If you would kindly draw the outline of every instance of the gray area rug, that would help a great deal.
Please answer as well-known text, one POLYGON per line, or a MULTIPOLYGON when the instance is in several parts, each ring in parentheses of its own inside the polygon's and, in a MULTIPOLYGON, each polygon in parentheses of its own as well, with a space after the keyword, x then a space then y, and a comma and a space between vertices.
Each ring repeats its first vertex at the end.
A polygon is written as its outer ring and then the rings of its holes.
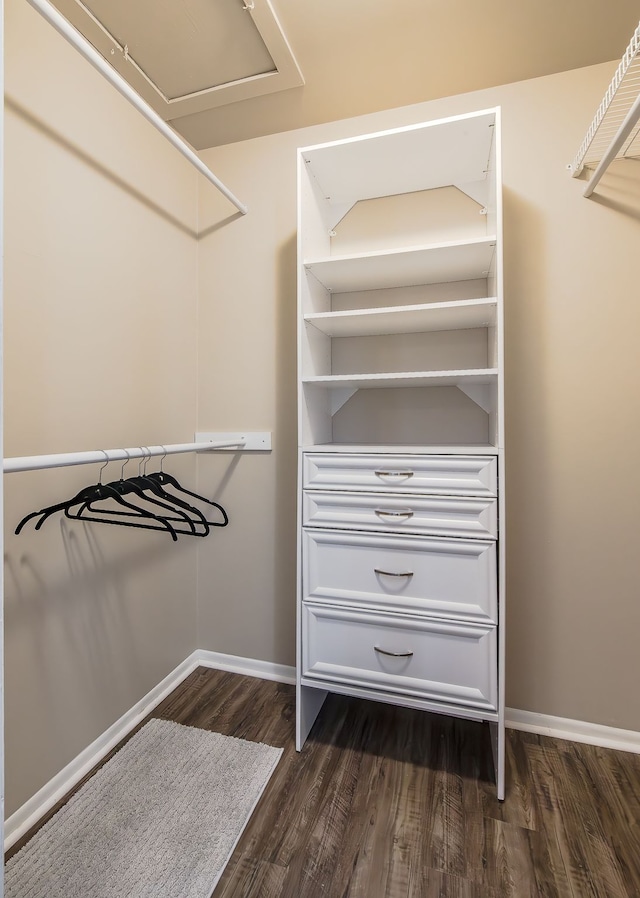
POLYGON ((5 898, 171 898, 209 898, 283 751, 279 749, 153 718, 113 756, 5 866, 5 898))

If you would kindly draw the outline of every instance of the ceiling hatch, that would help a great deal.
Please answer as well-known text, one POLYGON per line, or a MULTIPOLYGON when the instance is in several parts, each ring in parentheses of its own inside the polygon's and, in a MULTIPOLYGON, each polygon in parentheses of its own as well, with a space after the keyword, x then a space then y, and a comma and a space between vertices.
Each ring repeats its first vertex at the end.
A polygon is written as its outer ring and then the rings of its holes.
POLYGON ((303 85, 304 80, 287 40, 269 0, 84 0, 54 0, 55 6, 154 109, 167 121, 230 103, 303 85))

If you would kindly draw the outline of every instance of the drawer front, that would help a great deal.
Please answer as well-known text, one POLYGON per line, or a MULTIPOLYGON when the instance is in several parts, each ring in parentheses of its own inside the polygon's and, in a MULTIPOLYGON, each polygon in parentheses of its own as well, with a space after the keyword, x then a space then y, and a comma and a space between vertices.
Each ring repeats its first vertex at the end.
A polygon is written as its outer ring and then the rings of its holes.
POLYGON ((422 618, 399 617, 334 608, 306 603, 303 607, 303 678, 329 684, 333 682, 471 707, 494 710, 497 706, 496 628, 426 620, 422 618))
POLYGON ((495 456, 434 455, 323 453, 304 453, 304 486, 313 489, 360 490, 377 492, 480 496, 497 496, 497 460, 495 456))
POLYGON ((426 538, 353 533, 306 529, 303 535, 303 600, 326 604, 359 606, 386 612, 409 612, 478 621, 488 624, 497 622, 496 543, 485 540, 426 538))
POLYGON ((344 529, 412 533, 428 533, 444 536, 497 538, 497 499, 486 498, 426 497, 421 496, 313 490, 307 490, 303 497, 303 521, 306 526, 335 527, 344 529))

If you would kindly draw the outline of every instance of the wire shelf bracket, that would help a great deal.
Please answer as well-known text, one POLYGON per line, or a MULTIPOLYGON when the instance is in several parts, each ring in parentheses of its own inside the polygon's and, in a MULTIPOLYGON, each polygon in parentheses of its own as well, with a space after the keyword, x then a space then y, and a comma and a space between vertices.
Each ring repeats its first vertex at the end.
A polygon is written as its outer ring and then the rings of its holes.
POLYGON ((596 168, 584 192, 585 197, 590 196, 613 159, 640 156, 640 29, 639 23, 590 125, 573 162, 567 166, 573 177, 577 177, 586 168, 596 168))

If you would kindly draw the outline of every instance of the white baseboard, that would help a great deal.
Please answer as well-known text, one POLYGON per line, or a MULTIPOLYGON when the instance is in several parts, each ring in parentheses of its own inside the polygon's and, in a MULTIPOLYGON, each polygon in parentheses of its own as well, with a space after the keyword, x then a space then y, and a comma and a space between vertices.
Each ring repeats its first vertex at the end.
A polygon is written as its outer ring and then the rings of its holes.
MULTIPOLYGON (((23 835, 95 766, 119 742, 191 673, 200 666, 224 670, 258 678, 291 684, 295 683, 295 667, 203 650, 196 650, 135 705, 110 727, 5 821, 4 834, 5 852, 23 835)), ((640 754, 640 733, 601 725, 508 708, 506 712, 506 725, 511 728, 640 754)))
POLYGON ((5 821, 4 830, 4 847, 6 851, 20 838, 97 764, 196 668, 200 666, 226 670, 259 678, 288 683, 295 683, 295 668, 252 659, 201 650, 196 650, 135 705, 83 751, 5 821))
POLYGON ((74 759, 23 805, 5 821, 4 831, 5 837, 4 841, 5 851, 9 848, 57 802, 155 707, 177 687, 198 665, 193 653, 173 671, 74 759))
POLYGON ((264 679, 291 684, 296 684, 296 674, 295 667, 236 656, 203 650, 196 650, 191 657, 196 659, 198 665, 233 672, 264 679))
POLYGON ((640 753, 640 732, 616 728, 604 725, 507 708, 505 713, 507 727, 514 729, 597 746, 635 753, 640 753))

